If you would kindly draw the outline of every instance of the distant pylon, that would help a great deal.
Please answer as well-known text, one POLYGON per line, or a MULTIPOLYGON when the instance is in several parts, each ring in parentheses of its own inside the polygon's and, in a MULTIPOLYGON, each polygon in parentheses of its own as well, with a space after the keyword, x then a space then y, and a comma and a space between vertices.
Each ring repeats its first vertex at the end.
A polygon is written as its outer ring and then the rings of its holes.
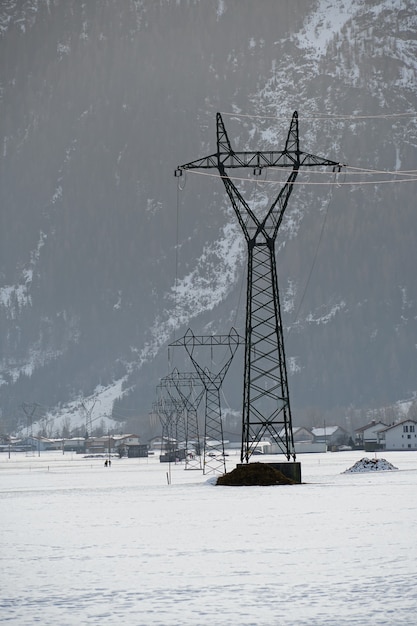
POLYGON ((185 452, 185 469, 203 469, 201 455, 201 445, 197 410, 204 394, 204 390, 200 378, 196 372, 179 372, 175 369, 172 373, 161 379, 159 386, 161 389, 165 387, 172 402, 178 400, 182 403, 181 419, 177 420, 178 425, 182 425, 183 428, 178 435, 179 441, 184 441, 185 452))
POLYGON ((85 432, 85 438, 87 439, 91 438, 93 429, 92 424, 92 413, 98 398, 94 398, 90 407, 86 407, 86 401, 81 402, 82 411, 84 412, 85 416, 86 423, 85 432))
POLYGON ((204 387, 206 395, 204 436, 203 461, 203 473, 226 473, 226 467, 220 397, 220 390, 225 377, 241 339, 233 327, 228 335, 197 336, 188 328, 185 336, 173 342, 169 346, 184 346, 204 387), (195 351, 198 346, 210 346, 211 350, 218 346, 228 346, 228 355, 222 368, 216 373, 203 366, 197 358, 195 351))
POLYGON ((166 457, 166 460, 170 462, 175 461, 185 454, 185 449, 179 450, 179 443, 178 430, 183 431, 179 423, 183 418, 183 406, 180 400, 174 401, 160 394, 158 400, 153 403, 153 413, 158 416, 162 427, 161 450, 161 457, 166 457))

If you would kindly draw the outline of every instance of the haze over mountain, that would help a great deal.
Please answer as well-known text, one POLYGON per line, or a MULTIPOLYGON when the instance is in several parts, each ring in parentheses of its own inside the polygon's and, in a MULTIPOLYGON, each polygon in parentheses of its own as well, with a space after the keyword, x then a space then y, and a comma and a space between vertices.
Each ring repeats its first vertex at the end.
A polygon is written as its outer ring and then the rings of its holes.
MULTIPOLYGON (((301 150, 348 164, 341 174, 326 172, 303 174, 292 195, 277 242, 277 260, 290 379, 289 384, 295 424, 311 413, 337 416, 353 409, 376 409, 414 396, 416 391, 417 309, 417 231, 415 217, 417 154, 417 17, 413 0, 352 0, 336 3, 326 0, 127 0, 123 4, 107 0, 12 0, 0 3, 0 402, 3 431, 9 432, 26 420, 21 404, 36 405, 36 417, 64 414, 67 402, 76 407, 86 398, 102 398, 95 411, 121 421, 136 416, 141 433, 152 433, 148 416, 159 380, 175 366, 191 369, 178 349, 168 351, 167 345, 191 327, 196 334, 228 333, 232 325, 244 336, 246 251, 242 233, 219 179, 190 173, 180 181, 174 177, 175 167, 216 151, 216 111, 221 112, 233 146, 241 150, 282 150, 294 109, 299 113, 301 150)), ((247 199, 260 211, 278 195, 282 173, 272 171, 242 183, 247 199)), ((238 352, 224 386, 226 404, 238 414, 241 409, 243 350, 238 352)))

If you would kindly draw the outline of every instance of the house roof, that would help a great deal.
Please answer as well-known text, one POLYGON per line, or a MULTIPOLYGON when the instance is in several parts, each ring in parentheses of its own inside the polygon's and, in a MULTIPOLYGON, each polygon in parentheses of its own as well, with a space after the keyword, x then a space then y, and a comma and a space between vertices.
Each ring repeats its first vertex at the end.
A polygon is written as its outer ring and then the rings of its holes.
POLYGON ((345 431, 342 427, 335 425, 337 426, 328 426, 321 428, 317 428, 315 427, 311 429, 312 434, 316 437, 326 436, 330 436, 332 435, 339 430, 345 431))
POLYGON ((120 435, 104 435, 96 437, 89 437, 88 440, 89 442, 97 445, 102 444, 108 444, 109 441, 112 441, 113 443, 122 441, 129 438, 135 438, 140 439, 139 435, 129 434, 124 434, 120 435))
POLYGON ((305 431, 311 434, 312 434, 311 430, 306 427, 302 426, 298 426, 300 427, 294 427, 293 430, 293 434, 297 433, 301 431, 305 431))
POLYGON ((375 426, 379 426, 380 425, 384 427, 387 427, 388 425, 381 421, 371 420, 373 421, 359 428, 355 429, 355 432, 359 433, 367 430, 375 426))
MULTIPOLYGON (((299 427, 293 427, 293 435, 297 435, 296 434, 301 432, 305 432, 311 435, 312 435, 312 431, 306 427, 302 426, 297 426, 299 427)), ((283 428, 279 431, 278 435, 279 437, 284 438, 286 434, 286 432, 284 428, 283 428)))
POLYGON ((394 429, 405 424, 412 424, 417 425, 417 421, 412 419, 406 419, 391 425, 387 427, 380 431, 381 432, 386 432, 390 430, 394 429))
POLYGON ((133 434, 122 434, 120 435, 116 435, 112 436, 112 439, 115 441, 122 440, 130 438, 133 438, 140 439, 139 435, 133 434))

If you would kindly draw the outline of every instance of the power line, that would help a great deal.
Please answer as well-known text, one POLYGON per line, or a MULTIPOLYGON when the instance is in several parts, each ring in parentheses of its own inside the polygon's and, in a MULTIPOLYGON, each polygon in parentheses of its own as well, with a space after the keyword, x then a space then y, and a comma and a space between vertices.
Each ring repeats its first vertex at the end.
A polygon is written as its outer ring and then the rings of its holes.
MULTIPOLYGON (((350 175, 351 176, 357 176, 360 174, 373 175, 378 174, 396 176, 417 177, 417 170, 413 169, 409 170, 382 170, 369 168, 357 167, 344 164, 342 167, 345 168, 343 171, 344 176, 350 175), (352 171, 345 171, 347 170, 354 170, 352 171)), ((315 170, 310 170, 308 175, 329 175, 329 173, 325 171, 315 170)), ((282 169, 277 167, 271 166, 273 167, 268 168, 273 171, 278 171, 282 172, 282 169)))
POLYGON ((353 175, 360 173, 371 174, 382 174, 397 175, 408 176, 412 177, 413 176, 417 176, 417 170, 379 170, 368 168, 358 167, 346 165, 345 166, 347 169, 356 170, 351 172, 346 173, 353 175))
MULTIPOLYGON (((417 112, 401 112, 403 113, 398 113, 366 115, 356 115, 352 114, 346 115, 340 115, 302 116, 297 117, 300 120, 336 121, 349 120, 359 120, 382 119, 399 119, 404 118, 409 119, 417 117, 417 112)), ((290 116, 274 116, 226 112, 221 112, 221 114, 229 117, 263 119, 268 119, 288 121, 290 116)))
POLYGON ((333 195, 333 189, 330 189, 329 195, 324 217, 322 224, 320 233, 318 241, 313 259, 307 279, 296 313, 293 323, 296 323, 304 301, 305 296, 307 292, 316 263, 324 232, 327 219, 329 211, 330 205, 333 195))
MULTIPOLYGON (((390 179, 386 180, 364 181, 309 181, 301 182, 293 181, 288 183, 288 185, 309 186, 323 186, 323 185, 340 187, 348 185, 353 186, 373 185, 382 184, 394 184, 414 182, 417 181, 417 171, 416 176, 403 179, 390 179)), ((251 178, 247 178, 232 176, 227 176, 229 180, 255 183, 258 185, 282 185, 284 181, 270 180, 262 180, 251 178)), ((196 174, 202 176, 206 176, 219 179, 227 178, 219 174, 212 173, 188 169, 187 171, 192 174, 196 174)))

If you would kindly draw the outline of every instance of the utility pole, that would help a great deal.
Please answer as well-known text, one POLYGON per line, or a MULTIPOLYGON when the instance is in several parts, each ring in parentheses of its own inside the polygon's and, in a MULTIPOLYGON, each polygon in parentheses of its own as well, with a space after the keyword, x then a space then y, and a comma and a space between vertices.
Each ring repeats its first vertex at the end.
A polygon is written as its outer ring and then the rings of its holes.
POLYGON ((233 151, 221 115, 217 112, 217 151, 209 156, 178 166, 174 176, 181 176, 184 170, 217 169, 244 235, 248 249, 244 380, 242 422, 241 462, 248 462, 257 445, 265 435, 269 435, 289 461, 291 456, 295 462, 295 454, 281 311, 278 285, 275 248, 276 238, 298 174, 300 169, 321 166, 330 167, 337 172, 342 167, 341 163, 300 151, 299 140, 298 113, 294 111, 284 148, 280 151, 233 151), (259 217, 247 203, 229 175, 228 171, 251 167, 255 176, 259 176, 265 168, 288 168, 289 174, 279 193, 263 216, 259 217))

